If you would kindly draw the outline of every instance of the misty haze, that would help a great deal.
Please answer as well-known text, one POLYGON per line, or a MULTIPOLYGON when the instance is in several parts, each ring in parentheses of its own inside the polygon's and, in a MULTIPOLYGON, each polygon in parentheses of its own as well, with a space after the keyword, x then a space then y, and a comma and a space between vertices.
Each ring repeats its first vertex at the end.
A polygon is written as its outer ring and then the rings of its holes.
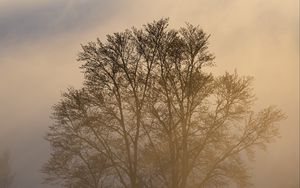
POLYGON ((184 1, 129 1, 87 0, 72 1, 68 0, 40 1, 34 0, 20 1, 0 0, 0 188, 138 188, 211 188, 216 187, 299 188, 299 2, 295 0, 281 1, 277 0, 231 1, 192 0, 184 1))

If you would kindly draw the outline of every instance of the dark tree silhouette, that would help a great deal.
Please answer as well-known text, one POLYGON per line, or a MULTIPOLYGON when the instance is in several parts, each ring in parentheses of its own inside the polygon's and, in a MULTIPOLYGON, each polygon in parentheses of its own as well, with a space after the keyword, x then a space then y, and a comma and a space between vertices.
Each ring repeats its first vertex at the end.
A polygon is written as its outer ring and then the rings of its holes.
POLYGON ((0 188, 9 188, 11 185, 13 181, 14 176, 11 171, 10 166, 9 159, 10 159, 8 151, 5 151, 0 157, 0 188))
POLYGON ((85 80, 83 88, 78 90, 71 88, 63 95, 61 100, 54 108, 53 118, 56 122, 51 126, 47 138, 53 148, 50 159, 43 169, 47 176, 46 182, 60 183, 68 187, 126 187, 130 188, 151 187, 181 188, 194 187, 222 187, 234 184, 240 187, 249 186, 249 177, 244 155, 252 156, 257 145, 263 147, 279 135, 276 123, 285 117, 283 113, 274 107, 268 107, 257 113, 253 112, 254 97, 251 86, 252 78, 239 76, 236 72, 215 77, 208 71, 214 64, 214 57, 208 50, 208 36, 199 28, 188 24, 179 30, 167 29, 168 19, 162 19, 146 25, 141 29, 133 29, 107 36, 105 44, 99 40, 83 45, 78 60, 84 62, 81 68, 84 72, 85 80))

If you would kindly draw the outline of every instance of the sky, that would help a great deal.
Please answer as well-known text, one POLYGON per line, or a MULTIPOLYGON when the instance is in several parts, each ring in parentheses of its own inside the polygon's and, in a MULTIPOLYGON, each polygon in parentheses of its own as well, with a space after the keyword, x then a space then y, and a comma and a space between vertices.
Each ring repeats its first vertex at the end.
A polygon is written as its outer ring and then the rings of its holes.
POLYGON ((72 86, 79 88, 82 84, 83 78, 79 68, 80 64, 76 61, 80 48, 80 44, 85 44, 90 41, 95 41, 97 37, 103 40, 107 34, 124 30, 133 26, 138 27, 158 19, 166 17, 170 18, 170 28, 177 28, 184 26, 186 22, 200 26, 207 33, 211 35, 209 49, 215 54, 217 66, 212 69, 217 74, 221 74, 227 71, 232 72, 236 69, 239 74, 255 77, 254 90, 258 99, 254 109, 260 109, 269 105, 277 105, 287 114, 288 118, 280 124, 281 138, 269 145, 267 151, 257 151, 255 161, 248 163, 251 169, 252 179, 255 188, 294 188, 299 187, 299 13, 299 0, 187 0, 183 1, 175 0, 76 0, 0 0, 0 152, 9 149, 11 154, 11 161, 12 169, 16 174, 13 188, 50 188, 55 186, 41 185, 43 176, 40 172, 40 168, 48 159, 50 150, 49 145, 44 139, 47 129, 52 123, 50 118, 51 108, 59 99, 62 93, 67 87, 72 86))

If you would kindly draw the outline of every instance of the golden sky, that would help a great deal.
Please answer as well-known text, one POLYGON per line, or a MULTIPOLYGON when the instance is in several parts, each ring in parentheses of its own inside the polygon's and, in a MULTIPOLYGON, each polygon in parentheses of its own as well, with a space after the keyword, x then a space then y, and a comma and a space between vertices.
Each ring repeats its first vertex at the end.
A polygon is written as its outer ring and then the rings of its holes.
POLYGON ((80 45, 97 38, 104 39, 105 35, 113 32, 122 31, 133 26, 139 27, 148 22, 164 17, 170 17, 170 27, 179 28, 187 22, 202 27, 206 33, 211 34, 210 43, 210 51, 216 55, 216 67, 212 69, 218 74, 236 69, 240 75, 255 76, 254 89, 258 99, 255 108, 259 109, 268 105, 277 105, 288 115, 288 119, 281 123, 281 139, 271 144, 267 152, 259 151, 256 159, 251 165, 255 188, 264 188, 268 187, 277 188, 296 188, 298 184, 299 166, 299 17, 299 0, 293 0, 175 0, 76 0, 0 0, 0 151, 4 148, 9 148, 12 155, 13 169, 17 172, 15 188, 40 188, 41 176, 39 170, 42 164, 47 160, 49 149, 47 142, 43 140, 47 128, 51 123, 49 117, 52 105, 58 101, 61 93, 69 86, 80 87, 82 80, 82 76, 78 68, 80 64, 76 62, 77 55, 80 50, 80 45))

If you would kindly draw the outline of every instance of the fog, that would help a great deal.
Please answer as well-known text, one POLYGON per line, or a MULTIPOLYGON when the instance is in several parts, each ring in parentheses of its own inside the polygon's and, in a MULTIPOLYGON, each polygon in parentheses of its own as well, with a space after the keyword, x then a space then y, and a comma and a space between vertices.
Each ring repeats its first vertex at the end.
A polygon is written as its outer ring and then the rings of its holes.
POLYGON ((232 72, 236 69, 239 74, 254 76, 254 91, 258 99, 255 108, 259 109, 268 105, 278 105, 288 116, 287 120, 281 122, 281 138, 269 145, 267 151, 257 151, 256 159, 250 165, 253 183, 255 188, 266 188, 299 187, 299 2, 295 0, 255 0, 249 1, 227 0, 188 0, 184 1, 166 0, 141 1, 137 0, 120 1, 96 0, 80 0, 76 1, 66 0, 43 1, 31 0, 24 1, 18 0, 12 1, 0 0, 0 152, 9 149, 11 154, 12 169, 16 174, 13 188, 22 188, 56 187, 58 186, 42 185, 43 176, 40 172, 40 168, 47 160, 49 156, 49 145, 44 139, 48 127, 52 122, 50 118, 51 108, 59 99, 61 94, 68 86, 80 87, 83 79, 79 69, 80 64, 76 60, 81 45, 98 38, 104 39, 105 35, 114 32, 122 31, 133 26, 140 27, 144 24, 163 17, 170 17, 170 28, 176 28, 184 26, 185 22, 198 25, 211 35, 210 40, 210 51, 215 54, 217 66, 213 68, 218 75, 227 70, 232 72))

